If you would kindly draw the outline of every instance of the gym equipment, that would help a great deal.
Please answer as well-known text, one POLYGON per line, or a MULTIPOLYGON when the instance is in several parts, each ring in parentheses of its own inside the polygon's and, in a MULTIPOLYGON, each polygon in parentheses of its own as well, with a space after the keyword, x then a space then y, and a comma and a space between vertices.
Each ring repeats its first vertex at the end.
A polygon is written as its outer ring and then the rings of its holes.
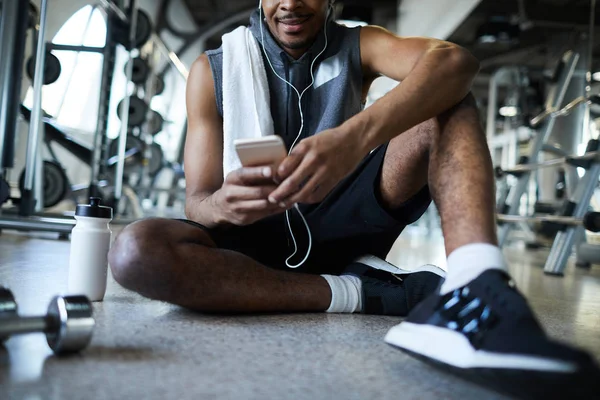
POLYGON ((586 96, 582 96, 577 98, 568 104, 564 107, 559 109, 552 107, 547 108, 545 111, 531 120, 530 123, 532 127, 536 127, 540 125, 540 123, 548 118, 554 118, 566 116, 570 114, 575 108, 583 104, 591 104, 600 105, 600 95, 596 94, 597 95, 586 96))
POLYGON ((163 78, 159 76, 155 76, 154 78, 152 87, 153 91, 152 91, 154 95, 159 95, 163 93, 165 88, 165 82, 163 78))
POLYGON ((75 224, 74 220, 71 218, 55 218, 31 216, 32 217, 12 217, 4 214, 0 220, 0 229, 15 230, 29 232, 27 231, 43 232, 58 233, 62 237, 68 237, 72 230, 75 224))
POLYGON ((149 150, 151 155, 149 158, 147 168, 148 166, 148 172, 151 176, 155 176, 163 167, 165 165, 164 154, 162 149, 160 145, 156 143, 152 143, 149 147, 149 150))
POLYGON ((528 217, 509 215, 498 215, 497 218, 501 223, 516 223, 520 222, 543 223, 551 223, 563 226, 582 226, 587 230, 595 233, 600 232, 600 212, 588 212, 583 218, 567 217, 563 216, 551 215, 528 217))
MULTIPOLYGON (((0 218, 0 229, 5 229, 27 231, 50 232, 68 235, 73 228, 74 224, 73 218, 15 217, 5 215, 0 218)), ((3 22, 2 30, 5 26, 4 16, 8 21, 21 20, 21 14, 24 13, 24 27, 31 23, 31 11, 29 2, 3 2, 2 12, 3 22), (17 11, 11 8, 18 7, 17 11)), ((15 52, 9 57, 2 57, 3 63, 8 65, 10 57, 21 60, 20 67, 14 71, 5 70, 8 74, 9 82, 21 82, 21 75, 19 71, 23 70, 23 58, 26 36, 26 29, 17 34, 15 40, 20 43, 11 44, 10 50, 15 52)), ((0 109, 2 113, 8 113, 16 125, 20 103, 20 84, 11 107, 14 106, 14 112, 6 102, 2 102, 0 109)), ((38 45, 37 54, 45 54, 39 48, 44 42, 43 37, 45 30, 45 18, 47 10, 47 0, 42 0, 39 27, 40 37, 37 41, 38 45)), ((13 167, 14 154, 13 141, 5 149, 5 157, 0 167, 9 168, 13 167)), ((43 83, 42 70, 43 65, 35 65, 36 70, 34 83, 34 93, 38 93, 43 83)), ((32 139, 28 145, 27 165, 36 165, 34 154, 31 148, 37 146, 37 140, 32 139)), ((25 214, 30 215, 33 210, 29 209, 34 203, 30 185, 29 194, 29 201, 20 200, 25 209, 25 214)), ((34 108, 38 116, 42 115, 40 99, 34 97, 34 108)), ((5 313, 7 308, 0 308, 0 320, 4 315, 9 317, 10 313, 5 313)), ((32 126, 29 132, 38 135, 39 131, 32 126)), ((11 35, 7 34, 2 44, 11 43, 7 40, 11 35)), ((39 64, 45 64, 45 57, 40 57, 41 61, 39 64)), ((8 132, 6 139, 11 139, 12 132, 8 132)), ((28 119, 31 119, 31 112, 27 109, 28 119)), ((0 298, 4 298, 4 292, 0 291, 0 298)), ((0 85, 0 87, 8 89, 8 85, 0 85)), ((32 10, 36 15, 38 10, 32 10)), ((37 15, 34 21, 37 25, 37 15)), ((0 139, 0 148, 3 143, 0 139)), ((13 203, 17 204, 14 199, 13 203)))
POLYGON ((495 167, 495 174, 497 178, 501 178, 507 175, 519 176, 524 173, 538 170, 544 168, 548 168, 560 165, 570 165, 582 168, 588 168, 600 155, 598 152, 593 151, 580 156, 569 156, 546 161, 534 164, 527 163, 527 158, 524 159, 525 163, 519 164, 512 168, 508 169, 503 169, 499 167, 495 167))
POLYGON ((111 13, 111 21, 113 25, 113 37, 116 42, 124 46, 127 50, 131 50, 134 48, 139 48, 149 40, 153 29, 150 18, 145 11, 137 9, 137 26, 133 48, 129 41, 130 25, 129 21, 125 22, 115 13, 111 13))
MULTIPOLYGON (((128 126, 135 127, 141 126, 145 122, 149 107, 144 100, 136 96, 130 96, 128 126)), ((117 109, 119 118, 123 115, 123 110, 124 98, 118 105, 117 109)))
POLYGON ((124 71, 127 71, 130 62, 134 63, 133 64, 133 71, 131 80, 134 84, 139 85, 145 84, 150 74, 150 68, 146 60, 140 57, 134 58, 125 65, 124 71))
MULTIPOLYGON (((547 103, 550 109, 558 109, 563 101, 579 60, 579 55, 571 51, 567 51, 561 60, 564 65, 561 69, 559 81, 553 89, 547 103)), ((516 184, 502 196, 498 200, 497 208, 500 214, 518 215, 521 204, 521 199, 528 188, 531 175, 531 171, 523 171, 519 176, 516 184)), ((544 124, 539 131, 532 142, 530 154, 527 160, 528 164, 538 164, 538 158, 542 149, 546 143, 554 128, 556 117, 550 114, 548 118, 544 119, 544 124)), ((499 242, 502 247, 505 244, 512 228, 511 224, 500 225, 499 234, 499 242)))
POLYGON ((0 69, 0 176, 4 176, 4 169, 10 169, 14 167, 17 127, 18 107, 21 101, 25 51, 27 43, 27 31, 29 26, 30 12, 29 2, 3 2, 0 17, 0 36, 2 40, 0 44, 0 58, 2 65, 0 69))
MULTIPOLYGON (((45 143, 50 153, 55 160, 57 159, 54 154, 50 145, 55 142, 83 162, 89 165, 92 161, 93 151, 89 146, 83 143, 61 131, 59 127, 54 124, 50 118, 44 118, 43 121, 45 129, 45 143)), ((145 147, 145 143, 136 137, 128 135, 128 140, 126 148, 125 161, 129 168, 137 167, 142 165, 143 159, 142 155, 145 147)), ((117 154, 118 141, 111 141, 109 146, 107 166, 110 167, 114 166, 116 162, 114 158, 117 154)), ((26 107, 21 106, 21 113, 26 120, 30 122, 31 113, 26 107)), ((53 163, 61 166, 57 161, 53 163)))
MULTIPOLYGON (((17 316, 17 305, 13 295, 11 291, 1 286, 0 287, 0 322, 4 318, 17 316)), ((6 337, 0 334, 0 344, 6 340, 6 337)))
MULTIPOLYGON (((120 107, 120 113, 121 126, 118 141, 118 150, 116 160, 116 167, 114 170, 114 194, 112 207, 119 213, 122 209, 119 204, 123 194, 124 185, 125 161, 127 143, 127 139, 129 132, 129 128, 132 124, 130 122, 130 103, 132 96, 127 92, 125 97, 122 101, 122 108, 120 107)), ((125 19, 116 13, 122 21, 126 23, 128 27, 127 43, 131 45, 125 47, 130 48, 134 47, 138 31, 138 21, 141 14, 137 10, 137 0, 131 0, 129 4, 128 14, 125 19)), ((130 63, 125 70, 126 81, 130 82, 133 74, 133 63, 130 63)), ((133 57, 130 51, 129 60, 133 57)))
MULTIPOLYGON (((48 208, 53 207, 66 198, 69 191, 70 184, 65 172, 61 165, 58 162, 46 160, 43 163, 43 188, 44 192, 43 196, 44 202, 44 208, 48 208)), ((19 188, 22 194, 24 190, 25 175, 25 171, 24 169, 20 176, 19 183, 19 188)))
POLYGON ((577 256, 576 263, 577 267, 584 268, 590 268, 592 264, 596 264, 600 263, 600 254, 598 244, 582 243, 577 247, 577 256))
MULTIPOLYGON (((496 177, 501 178, 511 175, 516 178, 517 183, 498 199, 499 241, 502 246, 505 242, 512 227, 515 222, 530 231, 526 223, 541 223, 541 229, 554 235, 554 240, 543 271, 551 275, 563 275, 574 245, 580 243, 585 236, 584 228, 593 231, 599 230, 597 213, 589 213, 591 199, 597 187, 600 174, 600 142, 596 140, 589 140, 584 156, 562 154, 548 147, 548 143, 558 118, 577 112, 571 123, 561 129, 573 132, 567 136, 576 139, 585 125, 588 108, 584 111, 576 109, 581 105, 600 105, 600 96, 591 94, 591 85, 590 76, 593 46, 592 41, 595 15, 593 11, 590 16, 590 32, 587 64, 585 57, 586 50, 570 51, 563 56, 551 82, 548 98, 543 112, 529 122, 529 126, 540 128, 531 143, 529 155, 521 160, 516 167, 504 169, 496 168, 496 177), (558 212, 554 215, 522 217, 518 214, 522 206, 521 198, 528 192, 532 172, 558 165, 582 168, 585 174, 580 179, 572 178, 574 190, 558 212), (549 151, 554 154, 558 154, 560 158, 545 162, 538 162, 539 154, 549 151), (587 82, 585 93, 582 94, 580 81, 584 69, 587 82), (568 96, 575 99, 561 109, 564 100, 568 96), (586 64, 584 68, 578 67, 580 63, 586 64), (577 93, 567 95, 573 91, 577 93)), ((584 243, 578 246, 583 253, 577 264, 585 265, 594 249, 600 255, 600 247, 584 243)), ((561 173, 566 184, 566 170, 575 175, 575 168, 567 168, 561 173)), ((569 141, 565 146, 574 152, 569 141)), ((490 125, 488 133, 493 132, 494 127, 490 125)), ((596 5, 592 0, 592 11, 596 5)), ((497 110, 489 109, 490 114, 497 110)))
MULTIPOLYGON (((55 143, 59 145, 83 162, 88 165, 91 165, 94 150, 89 146, 68 135, 62 131, 60 127, 56 126, 50 118, 43 118, 45 133, 44 141, 49 152, 55 161, 57 160, 50 144, 55 143)), ((30 110, 23 106, 21 106, 21 113, 26 121, 30 121, 31 115, 30 110)), ((143 146, 135 153, 143 151, 143 146)), ((141 141, 136 142, 141 144, 141 141)))
MULTIPOLYGON (((125 162, 124 168, 126 173, 132 172, 142 166, 144 161, 144 151, 145 145, 143 141, 136 137, 128 135, 126 143, 125 162)), ((119 140, 118 138, 110 142, 108 153, 108 166, 113 167, 117 164, 119 149, 119 140)))
MULTIPOLYGON (((40 131, 41 123, 30 123, 28 139, 27 143, 26 170, 24 181, 24 186, 19 207, 19 213, 23 216, 27 216, 32 215, 34 211, 41 209, 41 201, 37 201, 43 198, 42 177, 42 164, 38 157, 42 136, 40 131)), ((46 40, 46 30, 48 6, 48 0, 41 0, 40 9, 40 20, 37 41, 35 70, 33 88, 33 105, 31 113, 31 121, 40 121, 43 115, 42 110, 42 101, 43 73, 45 68, 46 40)))
MULTIPOLYGON (((59 202, 66 197, 71 189, 70 184, 52 148, 51 144, 58 144, 82 162, 88 165, 92 165, 94 150, 90 146, 81 142, 65 133, 49 118, 42 118, 45 129, 44 143, 54 161, 44 161, 44 207, 51 207, 56 199, 59 202)), ((125 155, 125 163, 128 173, 142 166, 144 162, 143 158, 145 146, 144 142, 133 136, 128 136, 128 144, 125 155)), ((107 168, 113 167, 117 161, 117 142, 113 141, 109 146, 109 157, 105 164, 107 168)), ((31 115, 30 110, 23 106, 20 107, 21 113, 26 121, 30 121, 31 115)), ((104 189, 98 188, 99 194, 105 197, 104 189)), ((15 226, 12 222, 10 226, 15 226)), ((38 226, 37 223, 33 226, 38 226)))
POLYGON ((148 119, 146 132, 151 136, 155 136, 163 130, 164 124, 164 119, 161 114, 154 110, 150 110, 150 118, 148 119))
POLYGON ((10 187, 8 183, 4 178, 0 177, 0 206, 5 203, 10 199, 10 187))
POLYGON ((78 352, 86 348, 91 340, 95 323, 92 306, 88 299, 84 296, 55 296, 49 305, 47 315, 38 317, 22 317, 17 315, 17 305, 11 292, 5 288, 0 288, 0 344, 15 335, 40 332, 45 333, 48 345, 57 354, 64 354, 78 352))
MULTIPOLYGON (((119 158, 109 160, 108 149, 110 143, 107 133, 109 111, 112 103, 111 92, 118 42, 126 43, 127 48, 134 49, 145 41, 143 37, 150 37, 155 48, 154 41, 160 42, 160 51, 168 63, 175 66, 177 71, 188 74, 176 54, 151 33, 152 27, 147 14, 138 11, 138 0, 131 0, 126 6, 120 1, 100 0, 100 6, 107 14, 107 35, 105 45, 101 47, 57 45, 46 41, 46 17, 51 10, 47 0, 41 0, 39 4, 39 12, 30 9, 30 2, 4 2, 1 13, 2 59, 6 75, 0 71, 1 94, 0 107, 0 121, 18 115, 6 107, 5 92, 9 92, 8 83, 23 81, 14 72, 25 72, 23 56, 19 52, 21 38, 26 41, 28 33, 15 29, 23 7, 25 27, 34 22, 35 35, 34 42, 37 63, 32 63, 34 80, 33 85, 34 101, 32 121, 37 119, 40 123, 31 123, 25 172, 25 183, 21 185, 23 192, 21 199, 13 199, 22 218, 12 218, 13 209, 4 209, 0 222, 0 229, 45 230, 57 227, 63 233, 62 224, 51 223, 45 226, 47 218, 37 219, 26 218, 37 212, 42 212, 44 204, 50 204, 43 198, 44 175, 49 176, 43 170, 48 168, 42 159, 40 145, 58 143, 78 158, 92 167, 90 185, 67 186, 74 197, 84 190, 91 194, 102 196, 105 189, 114 186, 116 198, 120 198, 122 186, 119 170, 127 164, 129 169, 132 163, 139 162, 141 174, 147 174, 151 154, 162 153, 144 144, 144 148, 127 151, 125 139, 119 149, 119 158), (49 53, 57 51, 100 54, 103 58, 102 75, 99 98, 98 117, 93 144, 79 143, 66 135, 61 128, 48 118, 44 118, 40 100, 40 86, 35 80, 41 78, 41 85, 48 83, 48 73, 44 74, 51 62, 49 53), (9 56, 20 61, 21 68, 13 68, 9 56), (120 36, 117 24, 126 28, 120 36), (44 126, 47 132, 43 134, 37 125, 44 126), (112 168, 116 160, 120 166, 112 168), (51 124, 57 129, 49 128, 51 124)), ((146 105, 154 93, 164 91, 163 75, 156 76, 150 72, 143 87, 146 105)), ((132 129, 130 124, 124 121, 130 117, 131 109, 124 101, 120 107, 126 118, 121 115, 124 129, 128 130, 127 134, 146 134, 145 129, 132 129)), ((0 164, 14 160, 8 148, 13 147, 4 140, 4 131, 0 128, 0 153, 5 153, 4 157, 0 156, 0 164)), ((152 168, 159 168, 163 164, 159 158, 152 162, 152 168)), ((0 177, 5 176, 3 168, 13 168, 9 165, 0 165, 0 177)), ((133 50, 129 56, 139 57, 140 52, 133 50)), ((7 141, 13 136, 14 132, 6 132, 7 141)), ((50 148, 51 160, 58 161, 50 148)), ((15 110, 19 107, 20 99, 15 102, 15 110)), ((53 187, 64 187, 61 185, 49 185, 53 187)), ((128 80, 134 74, 128 73, 128 80)), ((14 92, 21 94, 20 88, 14 92)), ((148 54, 145 48, 142 54, 148 54)), ((139 110, 134 103, 134 110, 139 110)), ((124 140, 126 135, 120 135, 124 140)))
MULTIPOLYGON (((598 231, 598 213, 588 213, 591 199, 597 186, 600 175, 600 142, 596 140, 590 140, 587 147, 585 156, 579 157, 572 157, 572 159, 583 162, 575 165, 585 169, 585 174, 576 185, 573 195, 565 201, 559 215, 535 217, 521 217, 516 212, 498 216, 499 221, 515 223, 524 222, 532 222, 553 223, 556 233, 552 247, 544 269, 546 274, 557 275, 563 274, 573 246, 582 233, 582 225, 592 231, 598 231)), ((520 167, 519 180, 529 177, 532 170, 526 165, 520 167)), ((500 224, 500 232, 506 232, 512 224, 500 224)))
MULTIPOLYGON (((62 71, 61 65, 59 59, 55 55, 48 51, 46 52, 45 65, 43 75, 43 84, 48 85, 53 83, 57 81, 62 71)), ((35 72, 35 66, 36 62, 34 57, 30 57, 27 63, 26 68, 26 72, 28 77, 33 80, 35 72)))

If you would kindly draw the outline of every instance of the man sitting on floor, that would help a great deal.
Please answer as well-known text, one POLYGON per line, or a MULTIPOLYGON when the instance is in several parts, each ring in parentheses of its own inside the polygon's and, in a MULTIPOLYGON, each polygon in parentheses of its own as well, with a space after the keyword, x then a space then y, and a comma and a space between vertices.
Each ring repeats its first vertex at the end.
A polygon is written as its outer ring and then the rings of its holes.
POLYGON ((596 372, 590 356, 548 340, 523 296, 515 288, 496 238, 494 180, 489 151, 470 89, 480 65, 468 51, 448 42, 423 38, 400 38, 379 27, 345 28, 331 19, 332 4, 327 0, 266 0, 251 17, 249 32, 242 28, 241 42, 225 38, 223 48, 203 54, 193 65, 187 85, 188 128, 185 158, 188 221, 152 219, 133 223, 120 234, 109 255, 113 276, 120 284, 143 295, 204 312, 355 312, 407 316, 407 320, 391 330, 385 340, 404 351, 485 380, 489 384, 532 394, 596 372), (433 265, 406 272, 383 261, 401 231, 424 213, 432 199, 440 213, 448 261, 448 278, 433 265), (241 122, 235 105, 260 107, 255 98, 234 95, 241 85, 251 85, 255 95, 268 97, 267 112, 256 112, 257 121, 271 113, 274 132, 282 137, 291 154, 275 169, 265 166, 244 169, 231 163, 232 138, 257 130, 254 118, 241 122), (382 75, 403 82, 364 111, 365 98, 373 81, 382 75), (251 64, 235 63, 255 50, 259 49, 251 64), (268 93, 260 93, 260 78, 263 74, 268 93), (248 82, 234 80, 250 73, 255 77, 248 82), (308 259, 301 263, 312 243, 308 259))

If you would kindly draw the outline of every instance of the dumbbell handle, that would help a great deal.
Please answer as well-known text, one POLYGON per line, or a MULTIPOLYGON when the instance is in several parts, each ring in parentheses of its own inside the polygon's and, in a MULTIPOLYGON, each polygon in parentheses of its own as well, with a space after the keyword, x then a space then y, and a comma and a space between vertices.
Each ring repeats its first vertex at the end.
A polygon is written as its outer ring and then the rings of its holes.
POLYGON ((13 335, 32 333, 47 333, 50 329, 52 325, 51 320, 46 317, 7 317, 5 318, 0 318, 0 337, 9 337, 13 335))

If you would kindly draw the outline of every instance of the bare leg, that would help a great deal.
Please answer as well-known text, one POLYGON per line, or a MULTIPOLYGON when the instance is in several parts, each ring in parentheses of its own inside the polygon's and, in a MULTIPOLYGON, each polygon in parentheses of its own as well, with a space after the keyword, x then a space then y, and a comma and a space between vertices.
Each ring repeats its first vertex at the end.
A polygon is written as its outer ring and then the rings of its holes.
MULTIPOLYGON (((109 255, 113 275, 120 284, 147 297, 206 312, 233 312, 324 311, 330 306, 332 292, 323 277, 270 269, 239 253, 218 249, 206 233, 197 228, 179 221, 161 220, 148 220, 136 223, 126 228, 118 238, 109 255)), ((401 205, 428 184, 441 215, 447 255, 459 247, 471 243, 485 243, 496 244, 492 165, 484 134, 471 96, 449 111, 402 134, 390 142, 383 166, 380 188, 383 204, 392 209, 401 205)))
POLYGON ((239 253, 218 249, 207 234, 200 229, 179 221, 153 219, 137 222, 127 227, 118 237, 108 256, 114 278, 123 286, 149 298, 168 302, 204 312, 310 312, 325 311, 331 303, 331 292, 328 284, 322 277, 270 269, 239 253))
POLYGON ((414 195, 428 183, 434 201, 440 213, 445 241, 446 251, 448 255, 461 246, 472 243, 482 243, 497 244, 495 218, 493 169, 484 131, 480 122, 474 99, 470 95, 462 102, 437 118, 425 122, 399 136, 390 142, 382 172, 381 185, 381 195, 385 205, 391 208, 397 207, 414 195))

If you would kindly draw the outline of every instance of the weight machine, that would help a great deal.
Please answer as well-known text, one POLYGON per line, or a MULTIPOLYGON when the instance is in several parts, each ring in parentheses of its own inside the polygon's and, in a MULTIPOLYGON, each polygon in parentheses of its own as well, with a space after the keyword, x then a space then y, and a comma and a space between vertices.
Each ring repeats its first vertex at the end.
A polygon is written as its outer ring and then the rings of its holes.
MULTIPOLYGON (((0 210, 0 229, 17 229, 68 233, 74 224, 71 218, 47 218, 33 213, 41 211, 44 205, 43 176, 50 168, 64 178, 64 171, 53 162, 42 162, 39 150, 42 144, 59 143, 79 159, 92 167, 92 174, 88 191, 89 196, 101 195, 107 176, 114 176, 113 206, 117 207, 123 195, 123 176, 128 163, 139 158, 145 150, 138 145, 128 146, 128 143, 141 141, 128 135, 131 99, 131 94, 127 93, 122 103, 120 116, 123 126, 118 140, 109 146, 106 135, 111 85, 113 78, 116 47, 120 43, 128 50, 131 61, 133 49, 145 43, 150 38, 160 44, 161 52, 167 48, 160 38, 153 34, 149 17, 143 11, 138 9, 136 0, 131 0, 126 11, 122 10, 111 1, 101 0, 102 8, 106 13, 107 39, 104 47, 70 46, 45 43, 46 22, 49 0, 41 0, 33 82, 34 103, 31 110, 20 110, 25 118, 30 121, 26 166, 20 185, 21 198, 14 201, 18 208, 18 216, 8 216, 6 210, 0 210), (42 114, 41 103, 42 86, 48 82, 45 60, 52 60, 51 56, 43 56, 53 50, 61 50, 99 53, 103 55, 103 64, 98 119, 92 148, 70 138, 42 114), (113 154, 107 152, 112 148, 113 154)), ((4 61, 0 73, 2 88, 0 108, 0 206, 11 198, 11 189, 6 180, 8 169, 13 168, 16 121, 20 105, 20 85, 23 66, 26 32, 31 20, 29 2, 6 1, 2 3, 2 18, 0 32, 2 39, 0 54, 4 61)), ((176 55, 169 52, 168 58, 178 71, 188 72, 176 55)), ((133 63, 129 61, 126 71, 127 80, 131 81, 133 77, 133 63)), ((153 119, 153 129, 160 129, 164 121, 155 115, 153 119)), ((160 77, 153 81, 160 91, 160 77)), ((163 154, 154 148, 151 155, 163 154)), ((157 168, 163 165, 161 156, 157 168)), ((130 196, 132 191, 125 190, 130 196)))
MULTIPOLYGON (((593 139, 589 141, 584 155, 566 155, 551 161, 539 161, 539 154, 553 148, 547 142, 554 129, 557 119, 569 115, 580 107, 586 106, 584 117, 579 122, 582 130, 585 121, 589 120, 589 106, 593 104, 600 105, 600 95, 591 92, 591 74, 596 0, 591 0, 590 29, 588 40, 585 94, 563 106, 567 91, 571 83, 582 54, 571 51, 565 53, 557 70, 557 80, 548 97, 545 110, 529 122, 530 126, 539 130, 532 141, 529 155, 521 158, 519 164, 510 168, 496 168, 496 177, 500 180, 512 175, 517 183, 498 197, 499 243, 504 246, 516 223, 525 227, 532 222, 541 223, 553 227, 556 233, 544 270, 547 275, 563 275, 568 259, 572 253, 572 247, 585 237, 584 227, 592 231, 598 230, 594 224, 595 218, 590 217, 589 210, 590 202, 597 187, 600 176, 600 141, 593 139), (563 203, 558 215, 534 216, 521 216, 522 198, 529 190, 532 172, 558 165, 567 166, 583 169, 585 173, 574 186, 573 194, 563 203)), ((586 255, 578 260, 579 265, 589 265, 589 260, 593 259, 600 260, 600 246, 583 244, 586 255), (596 256, 590 256, 595 250, 596 256)), ((552 149, 554 153, 559 153, 558 149, 552 149)))

